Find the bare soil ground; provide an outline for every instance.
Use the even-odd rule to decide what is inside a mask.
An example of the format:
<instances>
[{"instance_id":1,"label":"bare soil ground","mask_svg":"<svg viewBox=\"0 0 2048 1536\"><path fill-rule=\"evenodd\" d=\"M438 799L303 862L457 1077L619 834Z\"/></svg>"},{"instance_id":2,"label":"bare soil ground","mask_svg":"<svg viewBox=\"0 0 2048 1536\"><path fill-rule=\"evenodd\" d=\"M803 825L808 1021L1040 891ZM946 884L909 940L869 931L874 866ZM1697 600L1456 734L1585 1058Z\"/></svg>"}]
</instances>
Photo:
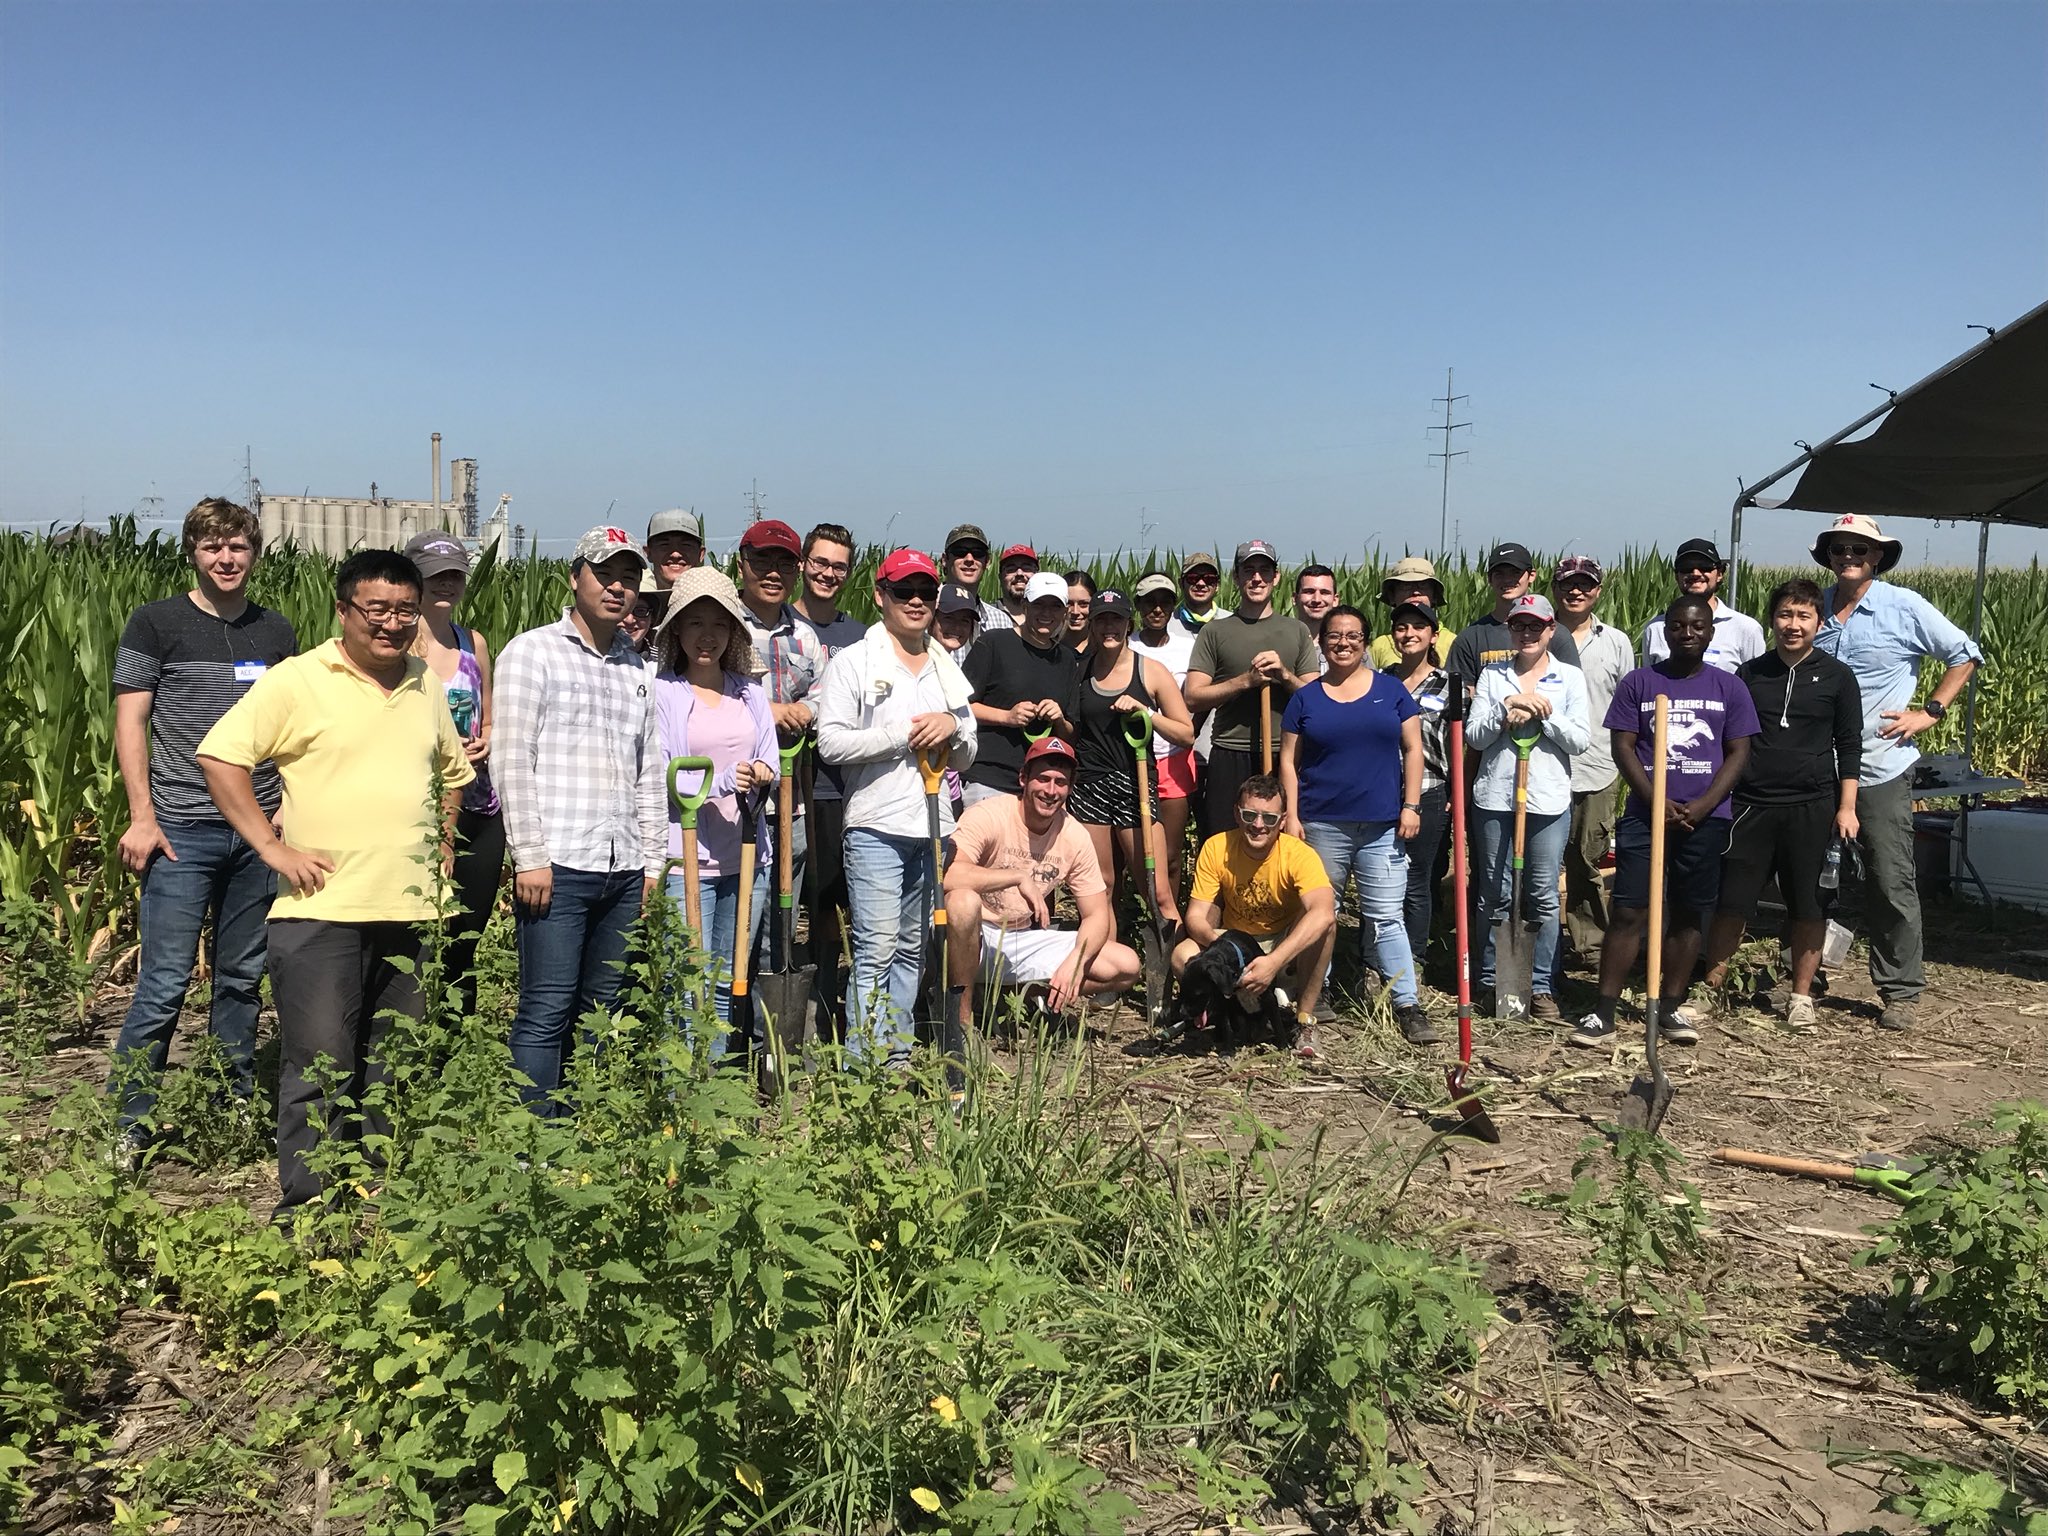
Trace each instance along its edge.
<instances>
[{"instance_id":1,"label":"bare soil ground","mask_svg":"<svg viewBox=\"0 0 2048 1536\"><path fill-rule=\"evenodd\" d=\"M1712 1223L1708 1259L1693 1283L1706 1299L1709 1340L1694 1360L1649 1376L1601 1378L1555 1352L1556 1325L1584 1266L1584 1243L1524 1196L1564 1192L1580 1142L1613 1113L1642 1058L1639 1021L1610 1054L1570 1050L1555 1026L1480 1024L1475 1078L1489 1087L1499 1146L1442 1136L1449 1045L1419 1050L1400 1041L1382 1010L1350 1005L1313 1066L1266 1048L1218 1052L1198 1043L1160 1052L1128 1009L1090 1019L1089 1056L1098 1081L1150 1123L1178 1112L1187 1135L1223 1137L1245 1107L1300 1142L1320 1130L1335 1155L1393 1144L1423 1157L1402 1203L1403 1225L1478 1258L1502 1310L1473 1376L1443 1383L1443 1420L1411 1429L1407 1448L1428 1470L1424 1514L1447 1536L1571 1536L1600 1532L1827 1533L1908 1528L1879 1513L1875 1472L1828 1465L1828 1446L1899 1448L2016 1475L2048 1503L2048 1435L1916 1375L1876 1326L1883 1277L1849 1262L1892 1206L1867 1192L1722 1166L1710 1154L1724 1144L1837 1160L1926 1149L2002 1098L2048 1096L2048 922L1955 906L1929 907L1930 990L1914 1033L1882 1033L1859 955L1837 973L1814 1032L1796 1035L1763 1010L1724 1012L1695 1049L1664 1053L1678 1092L1663 1134L1683 1151ZM115 1460L132 1464L155 1451L247 1440L260 1412L316 1385L313 1363L286 1352L242 1373L208 1359L177 1312L134 1308L124 1317L101 1405ZM248 1452L245 1496L225 1468L204 1503L179 1508L180 1535L328 1531L325 1479L287 1457ZM112 1465L47 1487L23 1526L33 1532L104 1530L118 1474ZM160 1166L151 1186L172 1202L243 1196L261 1213L274 1195L274 1164L213 1178ZM93 1032L51 1054L53 1077L99 1078L127 996L115 988L95 1007ZM1353 1529L1312 1509L1271 1515L1269 1534ZM1201 1521L1154 1496L1148 1530L1194 1531Z\"/></svg>"}]
</instances>

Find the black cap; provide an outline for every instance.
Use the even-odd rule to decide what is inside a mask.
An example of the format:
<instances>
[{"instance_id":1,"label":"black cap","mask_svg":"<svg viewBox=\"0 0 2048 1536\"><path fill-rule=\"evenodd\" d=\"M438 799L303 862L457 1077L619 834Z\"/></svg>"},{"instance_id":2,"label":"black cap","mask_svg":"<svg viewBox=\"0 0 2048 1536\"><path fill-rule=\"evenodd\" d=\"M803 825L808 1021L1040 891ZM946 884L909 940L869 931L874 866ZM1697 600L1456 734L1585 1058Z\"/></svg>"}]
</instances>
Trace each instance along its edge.
<instances>
[{"instance_id":1,"label":"black cap","mask_svg":"<svg viewBox=\"0 0 2048 1536\"><path fill-rule=\"evenodd\" d=\"M1534 561L1528 549L1520 543L1510 541L1496 544L1488 556L1486 567L1488 571L1504 565L1523 571L1531 571L1534 567Z\"/></svg>"},{"instance_id":2,"label":"black cap","mask_svg":"<svg viewBox=\"0 0 2048 1536\"><path fill-rule=\"evenodd\" d=\"M1391 612L1389 620L1390 625L1401 621L1405 617L1412 618L1427 624L1433 629L1441 627L1435 608L1426 602L1416 601L1408 601L1396 606Z\"/></svg>"},{"instance_id":3,"label":"black cap","mask_svg":"<svg viewBox=\"0 0 2048 1536\"><path fill-rule=\"evenodd\" d=\"M1694 538L1682 542L1673 556L1674 569L1689 557L1702 557L1717 568L1725 568L1726 563L1712 539Z\"/></svg>"},{"instance_id":4,"label":"black cap","mask_svg":"<svg viewBox=\"0 0 2048 1536\"><path fill-rule=\"evenodd\" d=\"M1122 591L1115 589L1103 589L1092 598L1089 609L1089 620L1100 614L1110 613L1122 616L1128 621L1133 621L1133 608L1129 599Z\"/></svg>"},{"instance_id":5,"label":"black cap","mask_svg":"<svg viewBox=\"0 0 2048 1536\"><path fill-rule=\"evenodd\" d=\"M955 583L946 583L940 588L935 611L942 614L965 611L980 613L980 599L972 590Z\"/></svg>"}]
</instances>

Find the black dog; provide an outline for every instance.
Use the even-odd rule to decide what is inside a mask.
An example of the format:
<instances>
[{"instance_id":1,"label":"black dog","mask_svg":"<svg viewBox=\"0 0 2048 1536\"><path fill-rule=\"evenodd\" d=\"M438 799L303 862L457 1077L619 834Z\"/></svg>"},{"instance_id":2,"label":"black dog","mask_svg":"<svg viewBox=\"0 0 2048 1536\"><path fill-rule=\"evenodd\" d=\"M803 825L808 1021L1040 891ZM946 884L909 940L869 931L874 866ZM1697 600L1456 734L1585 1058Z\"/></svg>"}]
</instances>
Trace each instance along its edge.
<instances>
[{"instance_id":1,"label":"black dog","mask_svg":"<svg viewBox=\"0 0 2048 1536\"><path fill-rule=\"evenodd\" d=\"M1218 1040L1227 1044L1251 1040L1267 1034L1282 1035L1292 1030L1292 1014L1276 987L1266 990L1255 1009L1248 1010L1238 1001L1237 992L1243 970L1261 952L1257 940L1238 931L1226 931L1188 962L1178 982L1178 1027L1175 1034L1203 1026L1213 1030Z\"/></svg>"}]
</instances>

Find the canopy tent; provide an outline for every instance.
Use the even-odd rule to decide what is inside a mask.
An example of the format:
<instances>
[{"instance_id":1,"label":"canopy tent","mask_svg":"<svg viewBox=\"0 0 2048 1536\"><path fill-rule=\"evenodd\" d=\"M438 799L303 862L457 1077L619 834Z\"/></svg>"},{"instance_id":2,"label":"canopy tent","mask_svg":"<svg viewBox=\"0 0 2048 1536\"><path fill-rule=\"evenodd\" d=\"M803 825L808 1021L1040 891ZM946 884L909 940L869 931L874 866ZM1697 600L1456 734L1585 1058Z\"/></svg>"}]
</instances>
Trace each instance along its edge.
<instances>
[{"instance_id":1,"label":"canopy tent","mask_svg":"<svg viewBox=\"0 0 2048 1536\"><path fill-rule=\"evenodd\" d=\"M1971 636L1980 639L1989 529L1993 522L2048 528L2048 303L2043 303L1866 414L1737 495L1731 519L1730 600L1739 588L1742 517L1746 507L1805 511L1837 516L1853 513L1880 520L1904 517L1979 522L1979 544ZM1788 496L1768 499L1758 494L1796 471L1803 471ZM1965 753L1974 739L1974 677L1965 719ZM1879 424L1866 438L1850 441L1873 421Z\"/></svg>"}]
</instances>

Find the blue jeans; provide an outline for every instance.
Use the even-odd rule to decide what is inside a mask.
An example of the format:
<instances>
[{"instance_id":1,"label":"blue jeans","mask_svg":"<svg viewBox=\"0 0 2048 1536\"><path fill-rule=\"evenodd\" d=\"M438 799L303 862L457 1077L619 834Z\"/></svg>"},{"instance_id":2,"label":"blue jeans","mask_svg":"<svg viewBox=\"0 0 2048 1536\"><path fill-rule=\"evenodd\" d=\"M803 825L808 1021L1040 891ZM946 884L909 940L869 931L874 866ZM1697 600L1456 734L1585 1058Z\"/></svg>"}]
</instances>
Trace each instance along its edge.
<instances>
[{"instance_id":1,"label":"blue jeans","mask_svg":"<svg viewBox=\"0 0 2048 1536\"><path fill-rule=\"evenodd\" d=\"M1539 919L1532 966L1532 986L1537 995L1551 995L1560 933L1558 885L1564 850L1569 839L1570 813L1542 815L1527 814L1523 880L1525 910ZM1508 916L1512 885L1513 813L1474 809L1479 841L1478 898L1482 928L1480 948L1480 986L1494 986L1494 926Z\"/></svg>"},{"instance_id":2,"label":"blue jeans","mask_svg":"<svg viewBox=\"0 0 2048 1536\"><path fill-rule=\"evenodd\" d=\"M739 877L736 871L699 885L706 930L704 947L714 980L713 997L715 1015L721 1024L731 1025L732 984L739 897ZM750 938L758 940L767 908L768 883L757 871L751 894ZM666 893L682 908L686 895L683 875L677 871L668 876ZM720 1055L743 1046L745 1041L727 1036L717 1044Z\"/></svg>"},{"instance_id":3,"label":"blue jeans","mask_svg":"<svg viewBox=\"0 0 2048 1536\"><path fill-rule=\"evenodd\" d=\"M154 1076L164 1069L170 1042L186 998L204 921L213 916L211 1031L226 1055L232 1091L244 1099L252 1094L260 983L266 959L266 916L275 895L276 877L248 844L223 822L165 821L161 825L176 859L155 855L142 876L138 981L114 1051L116 1067L139 1052L149 1069L148 1077L131 1080L119 1119L124 1128L149 1115L154 1107Z\"/></svg>"},{"instance_id":4,"label":"blue jeans","mask_svg":"<svg viewBox=\"0 0 2048 1536\"><path fill-rule=\"evenodd\" d=\"M551 905L538 917L515 904L521 994L509 1035L513 1064L532 1084L521 1089L522 1099L548 1113L560 1112L554 1097L561 1084L572 1024L594 1009L610 1009L620 988L631 934L641 912L643 876L638 868L605 873L585 872L554 865Z\"/></svg>"},{"instance_id":5,"label":"blue jeans","mask_svg":"<svg viewBox=\"0 0 2048 1536\"><path fill-rule=\"evenodd\" d=\"M884 1059L892 1067L906 1067L914 1040L913 1012L930 922L928 907L934 887L930 838L887 836L862 827L847 830L844 845L851 925L852 964L847 998L848 1048L858 1060Z\"/></svg>"},{"instance_id":6,"label":"blue jeans","mask_svg":"<svg viewBox=\"0 0 2048 1536\"><path fill-rule=\"evenodd\" d=\"M1333 884L1340 891L1347 878L1355 878L1361 909L1361 946L1368 963L1375 962L1387 981L1397 1006L1419 1002L1415 965L1404 920L1404 904L1408 885L1409 851L1392 821L1304 822L1303 836L1322 862Z\"/></svg>"}]
</instances>

